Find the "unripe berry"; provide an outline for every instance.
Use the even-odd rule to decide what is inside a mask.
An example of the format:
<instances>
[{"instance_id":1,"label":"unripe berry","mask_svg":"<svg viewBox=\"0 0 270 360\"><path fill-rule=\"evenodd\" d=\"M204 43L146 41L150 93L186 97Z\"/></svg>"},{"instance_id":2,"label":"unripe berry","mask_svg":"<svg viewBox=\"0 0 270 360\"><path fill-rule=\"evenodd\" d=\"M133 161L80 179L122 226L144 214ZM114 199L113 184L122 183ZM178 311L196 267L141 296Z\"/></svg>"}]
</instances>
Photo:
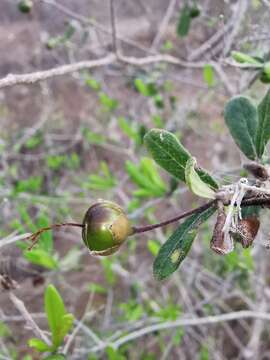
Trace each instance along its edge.
<instances>
[{"instance_id":1,"label":"unripe berry","mask_svg":"<svg viewBox=\"0 0 270 360\"><path fill-rule=\"evenodd\" d=\"M191 18L195 18L199 16L200 15L200 11L199 8L195 7L192 7L190 10L190 16Z\"/></svg>"},{"instance_id":2,"label":"unripe berry","mask_svg":"<svg viewBox=\"0 0 270 360\"><path fill-rule=\"evenodd\" d=\"M121 245L132 232L132 229L128 219L121 207L114 203L109 201L105 201L101 200L91 206L87 211L84 218L83 223L82 237L85 244L93 255L97 255L104 256L112 254L118 250Z\"/></svg>"},{"instance_id":3,"label":"unripe berry","mask_svg":"<svg viewBox=\"0 0 270 360\"><path fill-rule=\"evenodd\" d=\"M20 0L18 4L18 8L21 12L25 13L29 13L31 10L33 6L33 4L32 0Z\"/></svg>"}]
</instances>

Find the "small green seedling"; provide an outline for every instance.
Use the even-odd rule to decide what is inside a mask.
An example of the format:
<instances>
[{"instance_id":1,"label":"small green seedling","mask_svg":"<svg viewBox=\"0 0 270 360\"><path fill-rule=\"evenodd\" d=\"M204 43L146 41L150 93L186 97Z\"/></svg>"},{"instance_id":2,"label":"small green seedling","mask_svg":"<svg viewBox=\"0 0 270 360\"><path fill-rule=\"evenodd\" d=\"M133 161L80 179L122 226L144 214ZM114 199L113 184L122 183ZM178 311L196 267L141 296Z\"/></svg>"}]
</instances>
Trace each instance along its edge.
<instances>
[{"instance_id":1,"label":"small green seedling","mask_svg":"<svg viewBox=\"0 0 270 360\"><path fill-rule=\"evenodd\" d=\"M45 305L45 310L49 327L51 334L51 339L50 343L46 343L43 339L33 338L28 341L29 346L34 348L38 351L42 353L51 353L51 355L45 359L50 360L61 360L66 358L63 355L57 354L60 350L66 336L72 327L74 322L74 316L70 313L66 312L65 306L61 296L55 287L51 284L46 288L44 301Z\"/></svg>"},{"instance_id":2,"label":"small green seedling","mask_svg":"<svg viewBox=\"0 0 270 360\"><path fill-rule=\"evenodd\" d=\"M165 183L160 176L157 167L152 159L144 157L141 160L139 165L135 165L133 162L129 161L126 162L126 169L131 179L138 187L133 193L134 196L139 198L160 197L165 195L167 191L167 188Z\"/></svg>"},{"instance_id":3,"label":"small green seedling","mask_svg":"<svg viewBox=\"0 0 270 360\"><path fill-rule=\"evenodd\" d=\"M100 191L109 190L116 186L117 182L117 178L113 175L106 162L102 161L101 160L98 173L89 175L87 181L83 182L82 186L87 189Z\"/></svg>"}]
</instances>

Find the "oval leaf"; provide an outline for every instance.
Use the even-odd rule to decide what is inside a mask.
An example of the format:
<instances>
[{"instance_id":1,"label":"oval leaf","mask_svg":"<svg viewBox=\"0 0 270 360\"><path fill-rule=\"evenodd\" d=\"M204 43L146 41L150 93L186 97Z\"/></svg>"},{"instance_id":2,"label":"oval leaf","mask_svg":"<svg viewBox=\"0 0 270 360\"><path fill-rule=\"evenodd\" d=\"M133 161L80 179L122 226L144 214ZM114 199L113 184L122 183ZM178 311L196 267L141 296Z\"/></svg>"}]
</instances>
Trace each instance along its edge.
<instances>
[{"instance_id":1,"label":"oval leaf","mask_svg":"<svg viewBox=\"0 0 270 360\"><path fill-rule=\"evenodd\" d=\"M65 337L68 333L73 325L74 321L74 317L73 314L69 313L68 313L64 315L61 322L61 329L59 337L60 339L64 339Z\"/></svg>"},{"instance_id":2,"label":"oval leaf","mask_svg":"<svg viewBox=\"0 0 270 360\"><path fill-rule=\"evenodd\" d=\"M47 288L45 292L45 309L47 316L49 327L51 331L52 335L52 341L54 346L56 347L60 345L63 339L61 337L62 326L62 322L63 318L66 313L64 304L62 299L56 288L50 284Z\"/></svg>"},{"instance_id":3,"label":"oval leaf","mask_svg":"<svg viewBox=\"0 0 270 360\"><path fill-rule=\"evenodd\" d=\"M189 6L185 5L182 10L180 14L179 20L177 26L177 34L181 37L187 36L188 33L190 28L191 21L192 17L191 19L190 9Z\"/></svg>"},{"instance_id":4,"label":"oval leaf","mask_svg":"<svg viewBox=\"0 0 270 360\"><path fill-rule=\"evenodd\" d=\"M45 352L50 350L50 346L46 344L43 340L36 338L31 338L28 342L29 347L35 348L37 351L41 352Z\"/></svg>"},{"instance_id":5,"label":"oval leaf","mask_svg":"<svg viewBox=\"0 0 270 360\"><path fill-rule=\"evenodd\" d=\"M241 52L236 51L232 51L231 54L231 55L235 61L236 61L239 63L243 63L247 64L258 65L258 67L262 67L262 62L257 59L256 58Z\"/></svg>"},{"instance_id":6,"label":"oval leaf","mask_svg":"<svg viewBox=\"0 0 270 360\"><path fill-rule=\"evenodd\" d=\"M192 156L181 144L175 135L167 131L159 129L152 129L145 135L144 140L147 148L150 153L155 161L163 168L176 178L180 180L185 181L185 168L187 160Z\"/></svg>"},{"instance_id":7,"label":"oval leaf","mask_svg":"<svg viewBox=\"0 0 270 360\"><path fill-rule=\"evenodd\" d=\"M211 188L216 189L220 188L219 187L219 185L215 179L205 170L199 167L198 166L195 170L198 174L200 178L204 183L208 184Z\"/></svg>"},{"instance_id":8,"label":"oval leaf","mask_svg":"<svg viewBox=\"0 0 270 360\"><path fill-rule=\"evenodd\" d=\"M201 179L195 170L196 162L195 158L190 158L187 162L186 164L185 173L186 182L190 190L195 194L201 197L212 199L215 199L215 192L203 181Z\"/></svg>"},{"instance_id":9,"label":"oval leaf","mask_svg":"<svg viewBox=\"0 0 270 360\"><path fill-rule=\"evenodd\" d=\"M258 114L259 120L256 137L256 147L257 153L259 158L261 158L264 152L265 148L266 145L270 138L270 90L268 90L268 91L261 103L259 104L258 109Z\"/></svg>"},{"instance_id":10,"label":"oval leaf","mask_svg":"<svg viewBox=\"0 0 270 360\"><path fill-rule=\"evenodd\" d=\"M160 249L158 254L154 262L153 269L154 275L157 280L163 280L177 270L180 264L186 257L191 247L196 235L198 226L204 222L216 211L216 207L213 206L199 213L196 213L186 219L177 229L163 245Z\"/></svg>"},{"instance_id":11,"label":"oval leaf","mask_svg":"<svg viewBox=\"0 0 270 360\"><path fill-rule=\"evenodd\" d=\"M144 140L146 146L149 152L153 158L160 166L177 179L185 182L185 169L187 161L191 158L191 154L184 148L175 135L165 130L157 129L152 129L145 135ZM212 187L216 189L218 188L218 184L216 182L204 169L199 168L195 170L199 175L202 180Z\"/></svg>"},{"instance_id":12,"label":"oval leaf","mask_svg":"<svg viewBox=\"0 0 270 360\"><path fill-rule=\"evenodd\" d=\"M209 64L206 64L203 69L203 76L204 80L210 88L211 87L213 86L215 81L214 78L214 73L213 66Z\"/></svg>"},{"instance_id":13,"label":"oval leaf","mask_svg":"<svg viewBox=\"0 0 270 360\"><path fill-rule=\"evenodd\" d=\"M241 96L237 96L232 99L226 104L225 109L225 121L230 131L230 132L236 143L243 153L250 159L255 160L257 156L256 152L255 141L256 131L258 122L257 109L251 102L248 98Z\"/></svg>"}]
</instances>

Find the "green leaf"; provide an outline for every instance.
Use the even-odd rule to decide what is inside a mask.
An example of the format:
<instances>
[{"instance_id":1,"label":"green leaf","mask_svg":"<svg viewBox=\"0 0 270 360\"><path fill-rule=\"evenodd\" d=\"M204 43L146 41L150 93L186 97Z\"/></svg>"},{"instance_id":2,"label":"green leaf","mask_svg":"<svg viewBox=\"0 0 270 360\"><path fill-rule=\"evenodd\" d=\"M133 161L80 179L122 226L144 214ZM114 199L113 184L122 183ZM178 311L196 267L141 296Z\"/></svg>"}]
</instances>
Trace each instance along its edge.
<instances>
[{"instance_id":1,"label":"green leaf","mask_svg":"<svg viewBox=\"0 0 270 360\"><path fill-rule=\"evenodd\" d=\"M27 209L24 204L19 204L18 207L18 211L20 215L22 222L25 223L31 232L35 232L36 230L36 225L33 223L32 218L29 213Z\"/></svg>"},{"instance_id":2,"label":"green leaf","mask_svg":"<svg viewBox=\"0 0 270 360\"><path fill-rule=\"evenodd\" d=\"M219 185L217 181L205 170L200 167L196 167L196 169L195 169L199 176L202 181L207 184L212 188L214 189L218 189L219 187Z\"/></svg>"},{"instance_id":3,"label":"green leaf","mask_svg":"<svg viewBox=\"0 0 270 360\"><path fill-rule=\"evenodd\" d=\"M200 177L195 170L196 162L195 158L190 158L187 162L186 164L185 173L186 182L190 190L195 194L201 197L212 199L215 199L215 192L203 181L202 181Z\"/></svg>"},{"instance_id":4,"label":"green leaf","mask_svg":"<svg viewBox=\"0 0 270 360\"><path fill-rule=\"evenodd\" d=\"M35 193L40 192L41 187L43 182L43 177L41 176L32 176L27 179L21 180L19 180L15 187L15 191L18 192L26 192Z\"/></svg>"},{"instance_id":5,"label":"green leaf","mask_svg":"<svg viewBox=\"0 0 270 360\"><path fill-rule=\"evenodd\" d=\"M160 166L177 179L185 182L185 169L187 161L191 158L191 154L184 148L175 135L165 130L157 129L152 129L145 135L144 140L146 146L149 152L153 158ZM218 185L214 179L203 169L199 168L197 171L201 179L208 184L214 188L218 188Z\"/></svg>"},{"instance_id":6,"label":"green leaf","mask_svg":"<svg viewBox=\"0 0 270 360\"><path fill-rule=\"evenodd\" d=\"M37 134L28 139L25 143L25 146L29 149L33 149L39 146L42 142L43 141L42 134L38 133Z\"/></svg>"},{"instance_id":7,"label":"green leaf","mask_svg":"<svg viewBox=\"0 0 270 360\"><path fill-rule=\"evenodd\" d=\"M160 248L160 243L156 242L158 241L152 240L148 240L147 245L148 249L153 256L157 256L158 253Z\"/></svg>"},{"instance_id":8,"label":"green leaf","mask_svg":"<svg viewBox=\"0 0 270 360\"><path fill-rule=\"evenodd\" d=\"M71 21L68 25L67 23L67 27L63 35L63 42L68 40L72 37L76 30L76 29L73 23Z\"/></svg>"},{"instance_id":9,"label":"green leaf","mask_svg":"<svg viewBox=\"0 0 270 360\"><path fill-rule=\"evenodd\" d=\"M209 360L210 358L209 350L206 345L203 345L200 350L199 355L199 360Z\"/></svg>"},{"instance_id":10,"label":"green leaf","mask_svg":"<svg viewBox=\"0 0 270 360\"><path fill-rule=\"evenodd\" d=\"M203 69L203 76L204 80L207 84L210 87L214 85L214 75L213 66L209 64L206 64Z\"/></svg>"},{"instance_id":11,"label":"green leaf","mask_svg":"<svg viewBox=\"0 0 270 360\"><path fill-rule=\"evenodd\" d=\"M160 176L157 169L156 165L152 159L144 157L141 160L139 165L136 165L129 161L126 162L126 169L129 175L132 180L140 189L135 190L133 194L138 197L158 197L163 196L166 192L166 185Z\"/></svg>"},{"instance_id":12,"label":"green leaf","mask_svg":"<svg viewBox=\"0 0 270 360\"><path fill-rule=\"evenodd\" d=\"M251 160L255 160L257 156L256 152L255 141L256 132L258 121L257 109L251 102L248 98L241 96L236 96L227 103L225 107L225 113L224 115L226 124L229 128L230 132L236 143L243 153Z\"/></svg>"},{"instance_id":13,"label":"green leaf","mask_svg":"<svg viewBox=\"0 0 270 360\"><path fill-rule=\"evenodd\" d=\"M239 63L244 63L248 64L257 65L260 67L262 67L262 62L259 61L255 58L244 53L236 51L232 51L231 54L231 55L235 61L237 61Z\"/></svg>"},{"instance_id":14,"label":"green leaf","mask_svg":"<svg viewBox=\"0 0 270 360\"><path fill-rule=\"evenodd\" d=\"M134 80L134 83L135 87L139 93L140 93L144 96L149 97L155 96L157 94L157 90L155 84L152 82L145 83L142 79L138 78Z\"/></svg>"},{"instance_id":15,"label":"green leaf","mask_svg":"<svg viewBox=\"0 0 270 360\"><path fill-rule=\"evenodd\" d=\"M43 340L36 338L32 338L28 341L28 345L33 348L40 352L45 352L50 350L50 346L46 344Z\"/></svg>"},{"instance_id":16,"label":"green leaf","mask_svg":"<svg viewBox=\"0 0 270 360\"><path fill-rule=\"evenodd\" d=\"M42 360L63 360L68 359L64 356L66 355L58 354L54 354L56 355L50 355L47 357Z\"/></svg>"},{"instance_id":17,"label":"green leaf","mask_svg":"<svg viewBox=\"0 0 270 360\"><path fill-rule=\"evenodd\" d=\"M48 168L52 170L58 170L64 165L66 158L64 155L49 155L46 160Z\"/></svg>"},{"instance_id":18,"label":"green leaf","mask_svg":"<svg viewBox=\"0 0 270 360\"><path fill-rule=\"evenodd\" d=\"M98 145L103 143L107 140L106 139L102 134L100 134L93 132L86 128L83 128L82 131L83 136L88 143L92 144L96 144Z\"/></svg>"},{"instance_id":19,"label":"green leaf","mask_svg":"<svg viewBox=\"0 0 270 360\"><path fill-rule=\"evenodd\" d=\"M165 130L157 129L152 129L144 136L144 141L148 150L152 156L155 161L163 168L176 178L180 180L185 181L185 168L187 160L192 156L181 144L175 135Z\"/></svg>"},{"instance_id":20,"label":"green leaf","mask_svg":"<svg viewBox=\"0 0 270 360\"><path fill-rule=\"evenodd\" d=\"M109 97L106 93L102 92L99 93L99 98L100 102L103 106L105 111L112 111L117 109L118 105L118 101L115 99Z\"/></svg>"},{"instance_id":21,"label":"green leaf","mask_svg":"<svg viewBox=\"0 0 270 360\"><path fill-rule=\"evenodd\" d=\"M270 76L270 62L267 62L264 64L263 71L268 78L269 80Z\"/></svg>"},{"instance_id":22,"label":"green leaf","mask_svg":"<svg viewBox=\"0 0 270 360\"><path fill-rule=\"evenodd\" d=\"M170 237L161 248L154 262L153 269L154 275L157 280L163 280L177 270L181 262L184 260L188 253L196 236L197 232L197 228L211 216L217 209L213 206L199 213L196 213L186 219L177 229Z\"/></svg>"},{"instance_id":23,"label":"green leaf","mask_svg":"<svg viewBox=\"0 0 270 360\"><path fill-rule=\"evenodd\" d=\"M269 89L267 93L258 107L258 116L259 120L258 125L256 137L256 147L257 153L259 158L261 158L264 152L265 148L266 145L270 138L270 91Z\"/></svg>"},{"instance_id":24,"label":"green leaf","mask_svg":"<svg viewBox=\"0 0 270 360\"><path fill-rule=\"evenodd\" d=\"M191 22L191 17L190 10L189 6L185 5L182 10L180 14L179 20L177 26L177 34L181 37L183 37L187 35L189 31Z\"/></svg>"},{"instance_id":25,"label":"green leaf","mask_svg":"<svg viewBox=\"0 0 270 360\"><path fill-rule=\"evenodd\" d=\"M59 338L63 340L64 338L68 333L73 325L74 321L74 317L73 314L69 313L67 313L62 317L61 324L61 330L59 336Z\"/></svg>"},{"instance_id":26,"label":"green leaf","mask_svg":"<svg viewBox=\"0 0 270 360\"><path fill-rule=\"evenodd\" d=\"M242 207L241 214L243 219L245 219L251 217L259 217L260 211L262 209L261 206L247 206L243 208Z\"/></svg>"},{"instance_id":27,"label":"green leaf","mask_svg":"<svg viewBox=\"0 0 270 360\"><path fill-rule=\"evenodd\" d=\"M4 322L0 321L0 337L7 337L12 335L12 334L9 328Z\"/></svg>"},{"instance_id":28,"label":"green leaf","mask_svg":"<svg viewBox=\"0 0 270 360\"><path fill-rule=\"evenodd\" d=\"M31 251L27 250L24 251L24 257L30 262L37 265L42 266L48 269L56 269L58 266L58 264L55 258L43 249L37 249L32 249Z\"/></svg>"},{"instance_id":29,"label":"green leaf","mask_svg":"<svg viewBox=\"0 0 270 360\"><path fill-rule=\"evenodd\" d=\"M41 236L38 243L40 248L49 253L53 251L53 239L52 232L47 232L44 232ZM40 213L36 222L37 229L38 228L48 227L50 222L48 216L44 213Z\"/></svg>"},{"instance_id":30,"label":"green leaf","mask_svg":"<svg viewBox=\"0 0 270 360\"><path fill-rule=\"evenodd\" d=\"M21 359L24 360L33 360L32 356L30 355L26 355Z\"/></svg>"},{"instance_id":31,"label":"green leaf","mask_svg":"<svg viewBox=\"0 0 270 360\"><path fill-rule=\"evenodd\" d=\"M152 159L145 157L144 156L141 160L141 167L143 174L149 178L152 183L152 186L154 186L158 188L162 191L165 192L166 190L166 185L160 176L158 172L157 167L155 163Z\"/></svg>"},{"instance_id":32,"label":"green leaf","mask_svg":"<svg viewBox=\"0 0 270 360\"><path fill-rule=\"evenodd\" d=\"M87 286L87 290L94 293L101 294L105 294L107 293L107 289L99 284L97 283L91 283Z\"/></svg>"},{"instance_id":33,"label":"green leaf","mask_svg":"<svg viewBox=\"0 0 270 360\"><path fill-rule=\"evenodd\" d=\"M47 288L45 292L45 309L47 316L49 327L51 331L52 335L52 341L55 348L56 348L62 343L63 339L61 336L62 326L62 322L63 318L66 313L64 304L62 299L56 288L50 284Z\"/></svg>"},{"instance_id":34,"label":"green leaf","mask_svg":"<svg viewBox=\"0 0 270 360\"><path fill-rule=\"evenodd\" d=\"M132 140L136 143L139 143L140 141L140 137L137 130L135 130L134 126L132 126L133 124L123 117L120 117L116 120L118 120L118 124L120 128L123 132L125 134Z\"/></svg>"},{"instance_id":35,"label":"green leaf","mask_svg":"<svg viewBox=\"0 0 270 360\"><path fill-rule=\"evenodd\" d=\"M266 84L270 83L270 74L265 73L265 71L263 71L262 73L261 71L260 80L261 82Z\"/></svg>"},{"instance_id":36,"label":"green leaf","mask_svg":"<svg viewBox=\"0 0 270 360\"><path fill-rule=\"evenodd\" d=\"M122 355L121 354L119 350L112 348L114 347L108 346L106 349L106 355L107 353L108 360L126 360L126 357Z\"/></svg>"},{"instance_id":37,"label":"green leaf","mask_svg":"<svg viewBox=\"0 0 270 360\"><path fill-rule=\"evenodd\" d=\"M168 303L159 310L157 311L155 311L155 316L160 318L165 321L174 321L178 319L176 318L179 318L182 312L182 310L178 304L170 303Z\"/></svg>"},{"instance_id":38,"label":"green leaf","mask_svg":"<svg viewBox=\"0 0 270 360\"><path fill-rule=\"evenodd\" d=\"M103 161L101 161L100 166L100 171L101 175L97 174L93 174L88 177L88 182L84 183L83 186L89 189L94 190L108 190L115 186L117 182L117 180L112 174L107 164Z\"/></svg>"},{"instance_id":39,"label":"green leaf","mask_svg":"<svg viewBox=\"0 0 270 360\"><path fill-rule=\"evenodd\" d=\"M66 30L63 34L63 35L58 36L49 38L46 45L48 49L53 49L58 46L62 44L62 45L66 44L71 37L72 37L76 30L76 29L72 23L69 23L67 26Z\"/></svg>"},{"instance_id":40,"label":"green leaf","mask_svg":"<svg viewBox=\"0 0 270 360\"><path fill-rule=\"evenodd\" d=\"M94 78L89 75L86 75L85 80L85 84L93 90L97 91L101 89L101 86L99 82Z\"/></svg>"}]
</instances>

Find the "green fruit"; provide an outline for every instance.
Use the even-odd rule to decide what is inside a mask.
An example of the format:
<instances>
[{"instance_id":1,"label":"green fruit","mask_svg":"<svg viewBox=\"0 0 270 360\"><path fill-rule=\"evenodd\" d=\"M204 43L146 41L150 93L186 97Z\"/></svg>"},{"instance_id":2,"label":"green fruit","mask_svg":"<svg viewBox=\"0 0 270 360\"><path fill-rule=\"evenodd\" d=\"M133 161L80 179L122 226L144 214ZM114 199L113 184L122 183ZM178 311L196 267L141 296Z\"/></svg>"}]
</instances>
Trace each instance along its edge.
<instances>
[{"instance_id":1,"label":"green fruit","mask_svg":"<svg viewBox=\"0 0 270 360\"><path fill-rule=\"evenodd\" d=\"M92 254L97 255L104 256L112 254L116 252L129 235L131 235L132 231L129 221L123 210L115 203L108 201L100 200L89 208L86 213L83 222L82 239Z\"/></svg>"},{"instance_id":2,"label":"green fruit","mask_svg":"<svg viewBox=\"0 0 270 360\"><path fill-rule=\"evenodd\" d=\"M18 9L23 13L29 13L31 10L33 6L33 4L32 0L23 0L19 1L18 5Z\"/></svg>"},{"instance_id":3,"label":"green fruit","mask_svg":"<svg viewBox=\"0 0 270 360\"><path fill-rule=\"evenodd\" d=\"M263 83L270 83L270 77L267 73L263 72L262 72L260 76L260 81Z\"/></svg>"},{"instance_id":4,"label":"green fruit","mask_svg":"<svg viewBox=\"0 0 270 360\"><path fill-rule=\"evenodd\" d=\"M192 7L190 10L190 16L191 18L195 18L199 16L200 15L200 11L199 8L195 7Z\"/></svg>"}]
</instances>

